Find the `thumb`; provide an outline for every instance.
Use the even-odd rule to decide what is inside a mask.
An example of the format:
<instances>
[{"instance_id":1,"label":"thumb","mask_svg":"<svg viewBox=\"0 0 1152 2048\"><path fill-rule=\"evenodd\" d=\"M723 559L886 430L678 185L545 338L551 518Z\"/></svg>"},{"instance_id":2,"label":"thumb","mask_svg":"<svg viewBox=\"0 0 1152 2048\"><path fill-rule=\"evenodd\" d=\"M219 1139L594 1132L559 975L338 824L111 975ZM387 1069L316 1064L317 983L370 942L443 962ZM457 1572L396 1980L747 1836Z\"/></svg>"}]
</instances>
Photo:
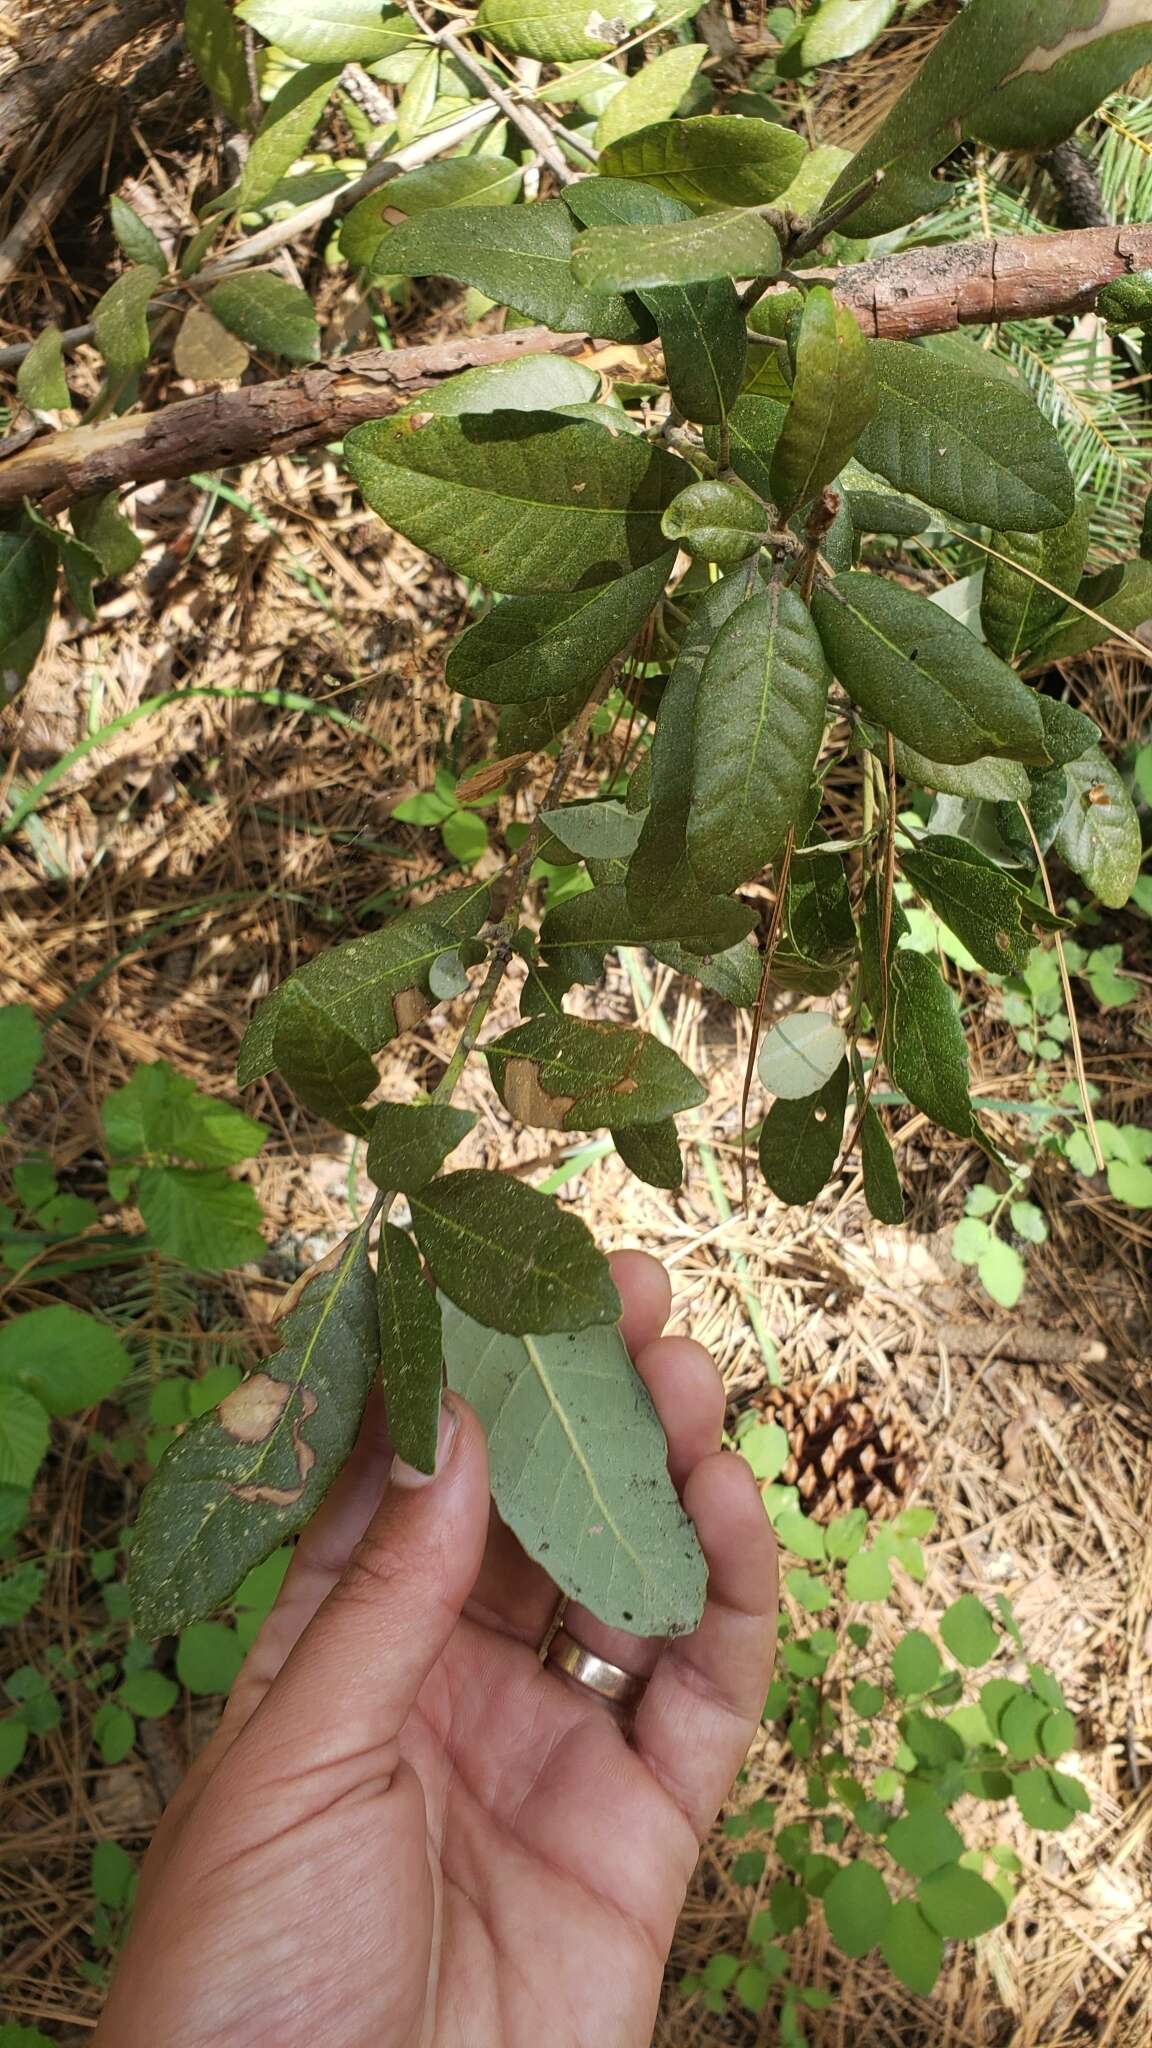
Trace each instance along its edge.
<instances>
[{"instance_id":1,"label":"thumb","mask_svg":"<svg viewBox=\"0 0 1152 2048\"><path fill-rule=\"evenodd\" d=\"M472 1408L449 1392L442 1403L435 1473L429 1477L396 1459L382 1502L335 1585L293 1649L258 1712L266 1742L275 1724L277 1747L286 1742L296 1757L296 1768L310 1769L395 1742L424 1682L446 1646L479 1572L488 1531L489 1499L487 1448L483 1430Z\"/></svg>"}]
</instances>

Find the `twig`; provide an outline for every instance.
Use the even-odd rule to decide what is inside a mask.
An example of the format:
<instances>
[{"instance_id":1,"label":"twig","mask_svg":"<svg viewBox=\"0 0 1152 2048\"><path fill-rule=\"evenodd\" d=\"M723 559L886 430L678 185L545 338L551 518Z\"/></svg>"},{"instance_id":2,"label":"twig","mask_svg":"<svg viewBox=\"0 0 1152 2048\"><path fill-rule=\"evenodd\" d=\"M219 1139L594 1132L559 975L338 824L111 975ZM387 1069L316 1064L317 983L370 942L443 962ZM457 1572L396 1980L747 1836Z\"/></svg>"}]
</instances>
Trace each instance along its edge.
<instances>
[{"instance_id":1,"label":"twig","mask_svg":"<svg viewBox=\"0 0 1152 2048\"><path fill-rule=\"evenodd\" d=\"M776 900L774 904L765 946L765 953L753 1016L749 1049L743 1082L740 1107L740 1153L742 1206L747 1209L748 1191L747 1145L747 1111L770 982L773 960L784 918L789 880L795 844L795 828L789 826L779 867Z\"/></svg>"},{"instance_id":2,"label":"twig","mask_svg":"<svg viewBox=\"0 0 1152 2048\"><path fill-rule=\"evenodd\" d=\"M1061 933L1057 929L1053 934L1070 1034L1075 1072L1088 1136L1097 1170L1104 1171L1106 1163L1101 1147L1092 1108L1072 988ZM1017 806L1023 820L1035 853L1048 910L1055 918L1058 914L1042 851L1026 806L1019 800Z\"/></svg>"},{"instance_id":3,"label":"twig","mask_svg":"<svg viewBox=\"0 0 1152 2048\"><path fill-rule=\"evenodd\" d=\"M521 133L562 184L572 183L576 176L557 147L547 123L534 109L513 97L499 82L450 25L435 31L424 21L413 1L409 0L409 12L429 40L450 51L462 68L478 81L488 97L500 111Z\"/></svg>"},{"instance_id":4,"label":"twig","mask_svg":"<svg viewBox=\"0 0 1152 2048\"><path fill-rule=\"evenodd\" d=\"M855 189L826 214L817 217L788 250L788 257L791 262L815 249L825 237L836 229L855 212L875 191L883 181L885 174L881 167L875 171L865 183Z\"/></svg>"}]
</instances>

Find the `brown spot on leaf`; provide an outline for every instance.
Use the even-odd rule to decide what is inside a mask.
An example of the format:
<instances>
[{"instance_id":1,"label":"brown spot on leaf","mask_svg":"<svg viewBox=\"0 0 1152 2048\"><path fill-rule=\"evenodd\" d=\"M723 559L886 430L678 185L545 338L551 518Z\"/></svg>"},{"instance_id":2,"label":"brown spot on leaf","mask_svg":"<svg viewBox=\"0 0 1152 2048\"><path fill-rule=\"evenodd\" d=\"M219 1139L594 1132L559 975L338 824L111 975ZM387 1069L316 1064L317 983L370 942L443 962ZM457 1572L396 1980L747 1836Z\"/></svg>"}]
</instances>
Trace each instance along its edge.
<instances>
[{"instance_id":1,"label":"brown spot on leaf","mask_svg":"<svg viewBox=\"0 0 1152 2048\"><path fill-rule=\"evenodd\" d=\"M253 1444L265 1441L280 1420L291 1396L292 1388L262 1371L249 1376L219 1403L219 1422L226 1432L239 1442Z\"/></svg>"},{"instance_id":2,"label":"brown spot on leaf","mask_svg":"<svg viewBox=\"0 0 1152 2048\"><path fill-rule=\"evenodd\" d=\"M1100 807L1108 807L1111 801L1110 795L1105 785L1099 782L1094 782L1087 791L1087 799L1090 804Z\"/></svg>"},{"instance_id":3,"label":"brown spot on leaf","mask_svg":"<svg viewBox=\"0 0 1152 2048\"><path fill-rule=\"evenodd\" d=\"M527 1058L515 1058L508 1061L503 1074L503 1100L510 1113L520 1122L528 1126L561 1130L565 1129L565 1118L574 1106L576 1098L572 1096L550 1095L540 1085L537 1061Z\"/></svg>"},{"instance_id":4,"label":"brown spot on leaf","mask_svg":"<svg viewBox=\"0 0 1152 2048\"><path fill-rule=\"evenodd\" d=\"M617 1095L626 1095L637 1091L639 1084L632 1076L626 1076L614 1085L612 1092Z\"/></svg>"},{"instance_id":5,"label":"brown spot on leaf","mask_svg":"<svg viewBox=\"0 0 1152 2048\"><path fill-rule=\"evenodd\" d=\"M319 1276L334 1271L341 1263L348 1249L353 1233L349 1233L331 1251L300 1275L279 1301L273 1319L275 1323L281 1321L297 1307L304 1292Z\"/></svg>"},{"instance_id":6,"label":"brown spot on leaf","mask_svg":"<svg viewBox=\"0 0 1152 2048\"><path fill-rule=\"evenodd\" d=\"M998 930L995 935L995 942L999 950L1006 952L1010 950L1011 944L1010 936L1006 931Z\"/></svg>"},{"instance_id":7,"label":"brown spot on leaf","mask_svg":"<svg viewBox=\"0 0 1152 2048\"><path fill-rule=\"evenodd\" d=\"M300 1502L317 1453L302 1437L302 1426L318 1407L317 1397L308 1387L300 1387L300 1412L292 1423L293 1450L298 1474L298 1484L290 1487L280 1487L264 1484L230 1487L230 1492L237 1498L251 1504L261 1503L279 1507L288 1507ZM285 1388L288 1395L292 1390Z\"/></svg>"},{"instance_id":8,"label":"brown spot on leaf","mask_svg":"<svg viewBox=\"0 0 1152 2048\"><path fill-rule=\"evenodd\" d=\"M427 1013L431 1006L427 997L417 988L399 991L394 998L394 1013L398 1032L405 1032L413 1028Z\"/></svg>"}]
</instances>

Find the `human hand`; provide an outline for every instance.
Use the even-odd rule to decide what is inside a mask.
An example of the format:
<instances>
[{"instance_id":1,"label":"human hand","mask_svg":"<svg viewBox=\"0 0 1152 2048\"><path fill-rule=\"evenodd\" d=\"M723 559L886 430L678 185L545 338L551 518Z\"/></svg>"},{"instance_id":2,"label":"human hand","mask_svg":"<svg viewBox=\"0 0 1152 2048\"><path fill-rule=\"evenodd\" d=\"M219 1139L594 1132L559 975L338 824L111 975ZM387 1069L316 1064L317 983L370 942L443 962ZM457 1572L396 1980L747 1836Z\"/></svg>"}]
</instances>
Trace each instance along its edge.
<instances>
[{"instance_id":1,"label":"human hand","mask_svg":"<svg viewBox=\"0 0 1152 2048\"><path fill-rule=\"evenodd\" d=\"M724 1390L706 1351L689 1339L660 1337L671 1305L667 1275L644 1253L621 1253L613 1262L625 1339L668 1433L670 1469L710 1564L709 1599L698 1631L669 1644L623 1635L570 1606L564 1625L587 1649L650 1680L630 1727L603 1700L538 1660L559 1594L490 1509L485 1438L474 1413L454 1395L445 1399L436 1477L392 1467L381 1401L372 1400L355 1454L299 1543L279 1599L246 1661L218 1729L163 1817L145 1862L132 1928L96 2037L98 2048L643 2048L651 2039L664 1963L698 1851L757 1728L773 1659L776 1580L773 1538L750 1470L720 1448Z\"/></svg>"}]
</instances>

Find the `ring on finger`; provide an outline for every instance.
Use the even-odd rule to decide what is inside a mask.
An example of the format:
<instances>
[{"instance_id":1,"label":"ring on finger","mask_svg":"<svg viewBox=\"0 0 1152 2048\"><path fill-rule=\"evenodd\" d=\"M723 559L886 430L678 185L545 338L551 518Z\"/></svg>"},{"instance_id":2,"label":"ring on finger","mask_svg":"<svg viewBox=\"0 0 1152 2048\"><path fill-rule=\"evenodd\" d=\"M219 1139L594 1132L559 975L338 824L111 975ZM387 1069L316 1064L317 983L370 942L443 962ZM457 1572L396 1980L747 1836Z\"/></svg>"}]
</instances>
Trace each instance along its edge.
<instances>
[{"instance_id":1,"label":"ring on finger","mask_svg":"<svg viewBox=\"0 0 1152 2048\"><path fill-rule=\"evenodd\" d=\"M639 1703L647 1686L647 1679L610 1662L589 1650L562 1626L553 1634L544 1659L545 1664L564 1673L583 1688L619 1708L632 1711Z\"/></svg>"}]
</instances>

